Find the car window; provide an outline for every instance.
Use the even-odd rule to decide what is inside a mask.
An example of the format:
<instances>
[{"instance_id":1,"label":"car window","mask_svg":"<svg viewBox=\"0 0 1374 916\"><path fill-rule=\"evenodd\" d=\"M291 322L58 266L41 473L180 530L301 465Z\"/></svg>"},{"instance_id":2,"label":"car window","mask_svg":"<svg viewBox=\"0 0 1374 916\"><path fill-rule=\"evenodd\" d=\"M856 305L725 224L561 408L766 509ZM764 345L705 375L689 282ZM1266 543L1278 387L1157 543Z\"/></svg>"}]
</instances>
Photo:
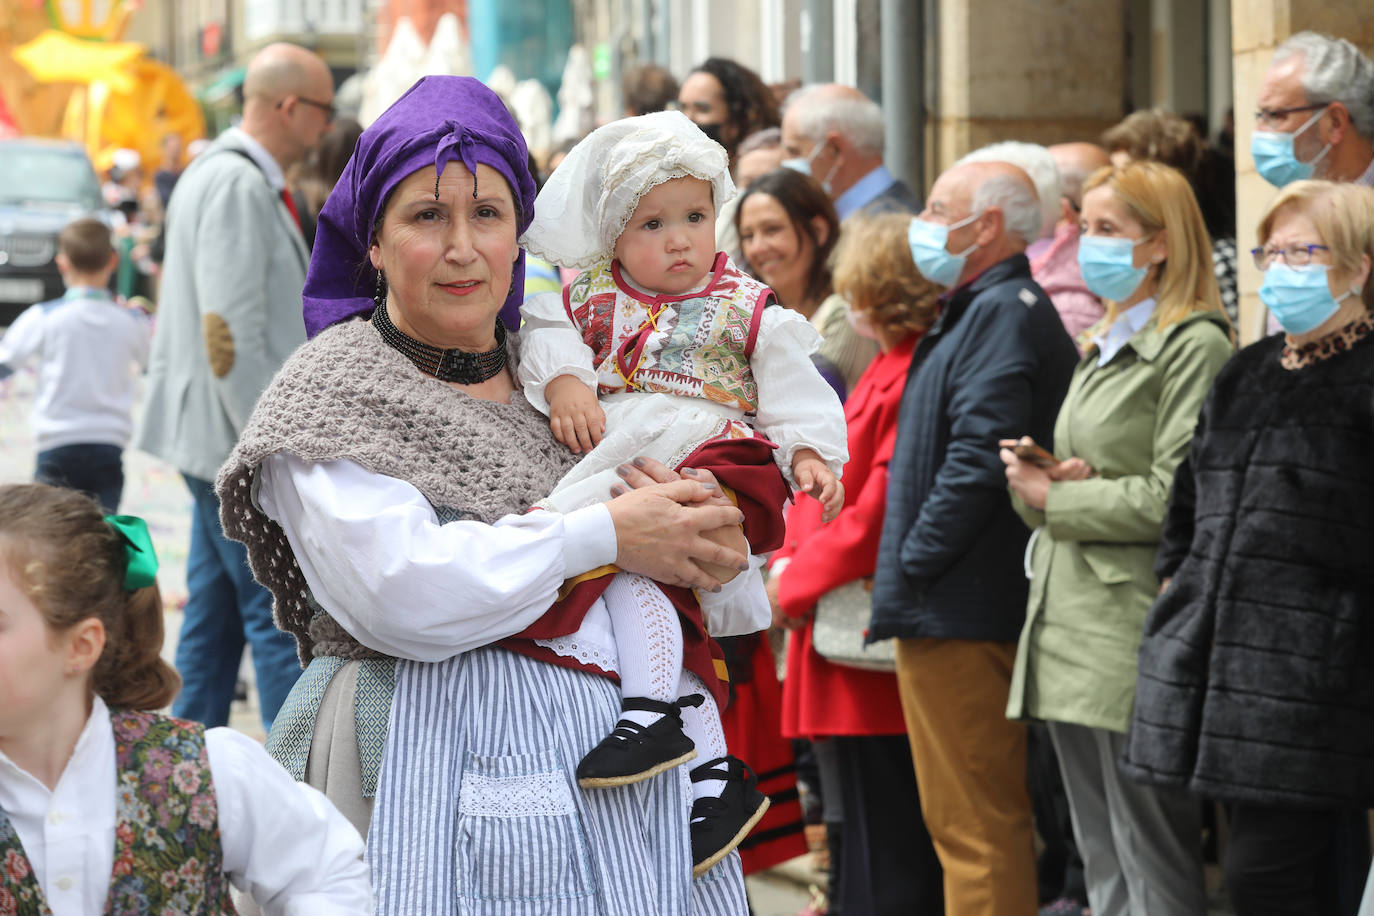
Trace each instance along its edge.
<instances>
[{"instance_id":1,"label":"car window","mask_svg":"<svg viewBox=\"0 0 1374 916\"><path fill-rule=\"evenodd\" d=\"M59 150L0 145L0 204L74 204L92 211L100 206L99 186L89 162L82 156Z\"/></svg>"}]
</instances>

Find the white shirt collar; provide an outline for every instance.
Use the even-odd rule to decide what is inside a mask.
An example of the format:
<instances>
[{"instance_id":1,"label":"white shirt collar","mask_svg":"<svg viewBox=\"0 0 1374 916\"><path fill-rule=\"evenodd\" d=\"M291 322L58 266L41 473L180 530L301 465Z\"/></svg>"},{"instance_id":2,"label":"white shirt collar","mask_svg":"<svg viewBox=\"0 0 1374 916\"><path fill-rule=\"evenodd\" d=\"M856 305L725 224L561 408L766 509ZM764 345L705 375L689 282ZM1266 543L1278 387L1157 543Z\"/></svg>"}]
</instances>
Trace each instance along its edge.
<instances>
[{"instance_id":1,"label":"white shirt collar","mask_svg":"<svg viewBox=\"0 0 1374 916\"><path fill-rule=\"evenodd\" d=\"M244 149L262 171L273 189L279 191L285 188L284 174L280 165L266 148L250 134L238 127L231 127L225 132L232 134L242 145Z\"/></svg>"},{"instance_id":2,"label":"white shirt collar","mask_svg":"<svg viewBox=\"0 0 1374 916\"><path fill-rule=\"evenodd\" d=\"M1106 365L1149 321L1156 305L1154 298L1147 298L1118 315L1110 328L1091 337L1090 341L1098 346L1098 366Z\"/></svg>"}]
</instances>

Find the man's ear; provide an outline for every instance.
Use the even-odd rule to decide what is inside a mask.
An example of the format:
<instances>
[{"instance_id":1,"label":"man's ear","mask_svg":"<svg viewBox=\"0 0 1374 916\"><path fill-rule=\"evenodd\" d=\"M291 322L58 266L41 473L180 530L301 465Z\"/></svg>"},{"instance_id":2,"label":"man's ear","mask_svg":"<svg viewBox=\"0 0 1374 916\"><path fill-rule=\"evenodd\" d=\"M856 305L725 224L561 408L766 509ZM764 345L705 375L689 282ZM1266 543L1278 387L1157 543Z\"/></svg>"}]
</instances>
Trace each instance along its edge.
<instances>
[{"instance_id":1,"label":"man's ear","mask_svg":"<svg viewBox=\"0 0 1374 916\"><path fill-rule=\"evenodd\" d=\"M1351 119L1348 110L1342 102L1332 102L1328 108L1327 112L1329 124L1326 131L1324 142L1336 145L1340 143L1351 128Z\"/></svg>"},{"instance_id":2,"label":"man's ear","mask_svg":"<svg viewBox=\"0 0 1374 916\"><path fill-rule=\"evenodd\" d=\"M1077 226L1079 219L1079 212L1074 208L1072 203L1067 195L1062 195L1059 200L1060 210L1060 220L1065 223Z\"/></svg>"},{"instance_id":3,"label":"man's ear","mask_svg":"<svg viewBox=\"0 0 1374 916\"><path fill-rule=\"evenodd\" d=\"M997 206L989 206L982 216L983 222L975 238L980 247L988 245L1004 234L1005 226L1005 219L1001 208Z\"/></svg>"}]
</instances>

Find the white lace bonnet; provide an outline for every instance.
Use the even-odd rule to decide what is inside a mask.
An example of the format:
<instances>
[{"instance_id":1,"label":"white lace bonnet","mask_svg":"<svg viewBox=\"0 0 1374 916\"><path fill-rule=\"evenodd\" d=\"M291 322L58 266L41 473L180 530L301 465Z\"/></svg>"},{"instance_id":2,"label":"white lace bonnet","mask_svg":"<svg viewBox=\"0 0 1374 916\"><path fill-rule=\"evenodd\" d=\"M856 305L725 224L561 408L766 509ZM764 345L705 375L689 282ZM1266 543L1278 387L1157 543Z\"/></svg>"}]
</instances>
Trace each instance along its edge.
<instances>
[{"instance_id":1,"label":"white lace bonnet","mask_svg":"<svg viewBox=\"0 0 1374 916\"><path fill-rule=\"evenodd\" d=\"M616 121L596 129L570 151L535 199L535 219L519 242L529 252L560 267L584 269L608 258L643 195L656 186L674 178L690 176L711 182L716 212L735 194L724 149L679 111L655 113Z\"/></svg>"}]
</instances>

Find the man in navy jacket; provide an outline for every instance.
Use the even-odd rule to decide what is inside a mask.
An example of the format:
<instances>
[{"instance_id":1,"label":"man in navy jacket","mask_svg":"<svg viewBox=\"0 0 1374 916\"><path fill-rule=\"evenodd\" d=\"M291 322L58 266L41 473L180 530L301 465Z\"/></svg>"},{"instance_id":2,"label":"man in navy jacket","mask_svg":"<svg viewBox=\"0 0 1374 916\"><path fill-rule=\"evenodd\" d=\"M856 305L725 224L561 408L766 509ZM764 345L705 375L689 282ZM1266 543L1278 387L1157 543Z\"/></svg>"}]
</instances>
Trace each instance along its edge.
<instances>
[{"instance_id":1,"label":"man in navy jacket","mask_svg":"<svg viewBox=\"0 0 1374 916\"><path fill-rule=\"evenodd\" d=\"M1049 298L1032 279L1024 248L1038 234L1041 209L1027 174L1007 163L985 162L957 166L940 175L911 231L912 253L926 278L950 287L939 318L918 345L902 401L874 590L870 639L897 638L897 670L925 819L944 868L947 916L1034 916L1037 899L1031 809L1025 781L1025 728L1005 718L1011 668L1028 592L1021 560L1029 533L1011 509L997 440L1027 435L1047 444L1078 355Z\"/></svg>"}]
</instances>

